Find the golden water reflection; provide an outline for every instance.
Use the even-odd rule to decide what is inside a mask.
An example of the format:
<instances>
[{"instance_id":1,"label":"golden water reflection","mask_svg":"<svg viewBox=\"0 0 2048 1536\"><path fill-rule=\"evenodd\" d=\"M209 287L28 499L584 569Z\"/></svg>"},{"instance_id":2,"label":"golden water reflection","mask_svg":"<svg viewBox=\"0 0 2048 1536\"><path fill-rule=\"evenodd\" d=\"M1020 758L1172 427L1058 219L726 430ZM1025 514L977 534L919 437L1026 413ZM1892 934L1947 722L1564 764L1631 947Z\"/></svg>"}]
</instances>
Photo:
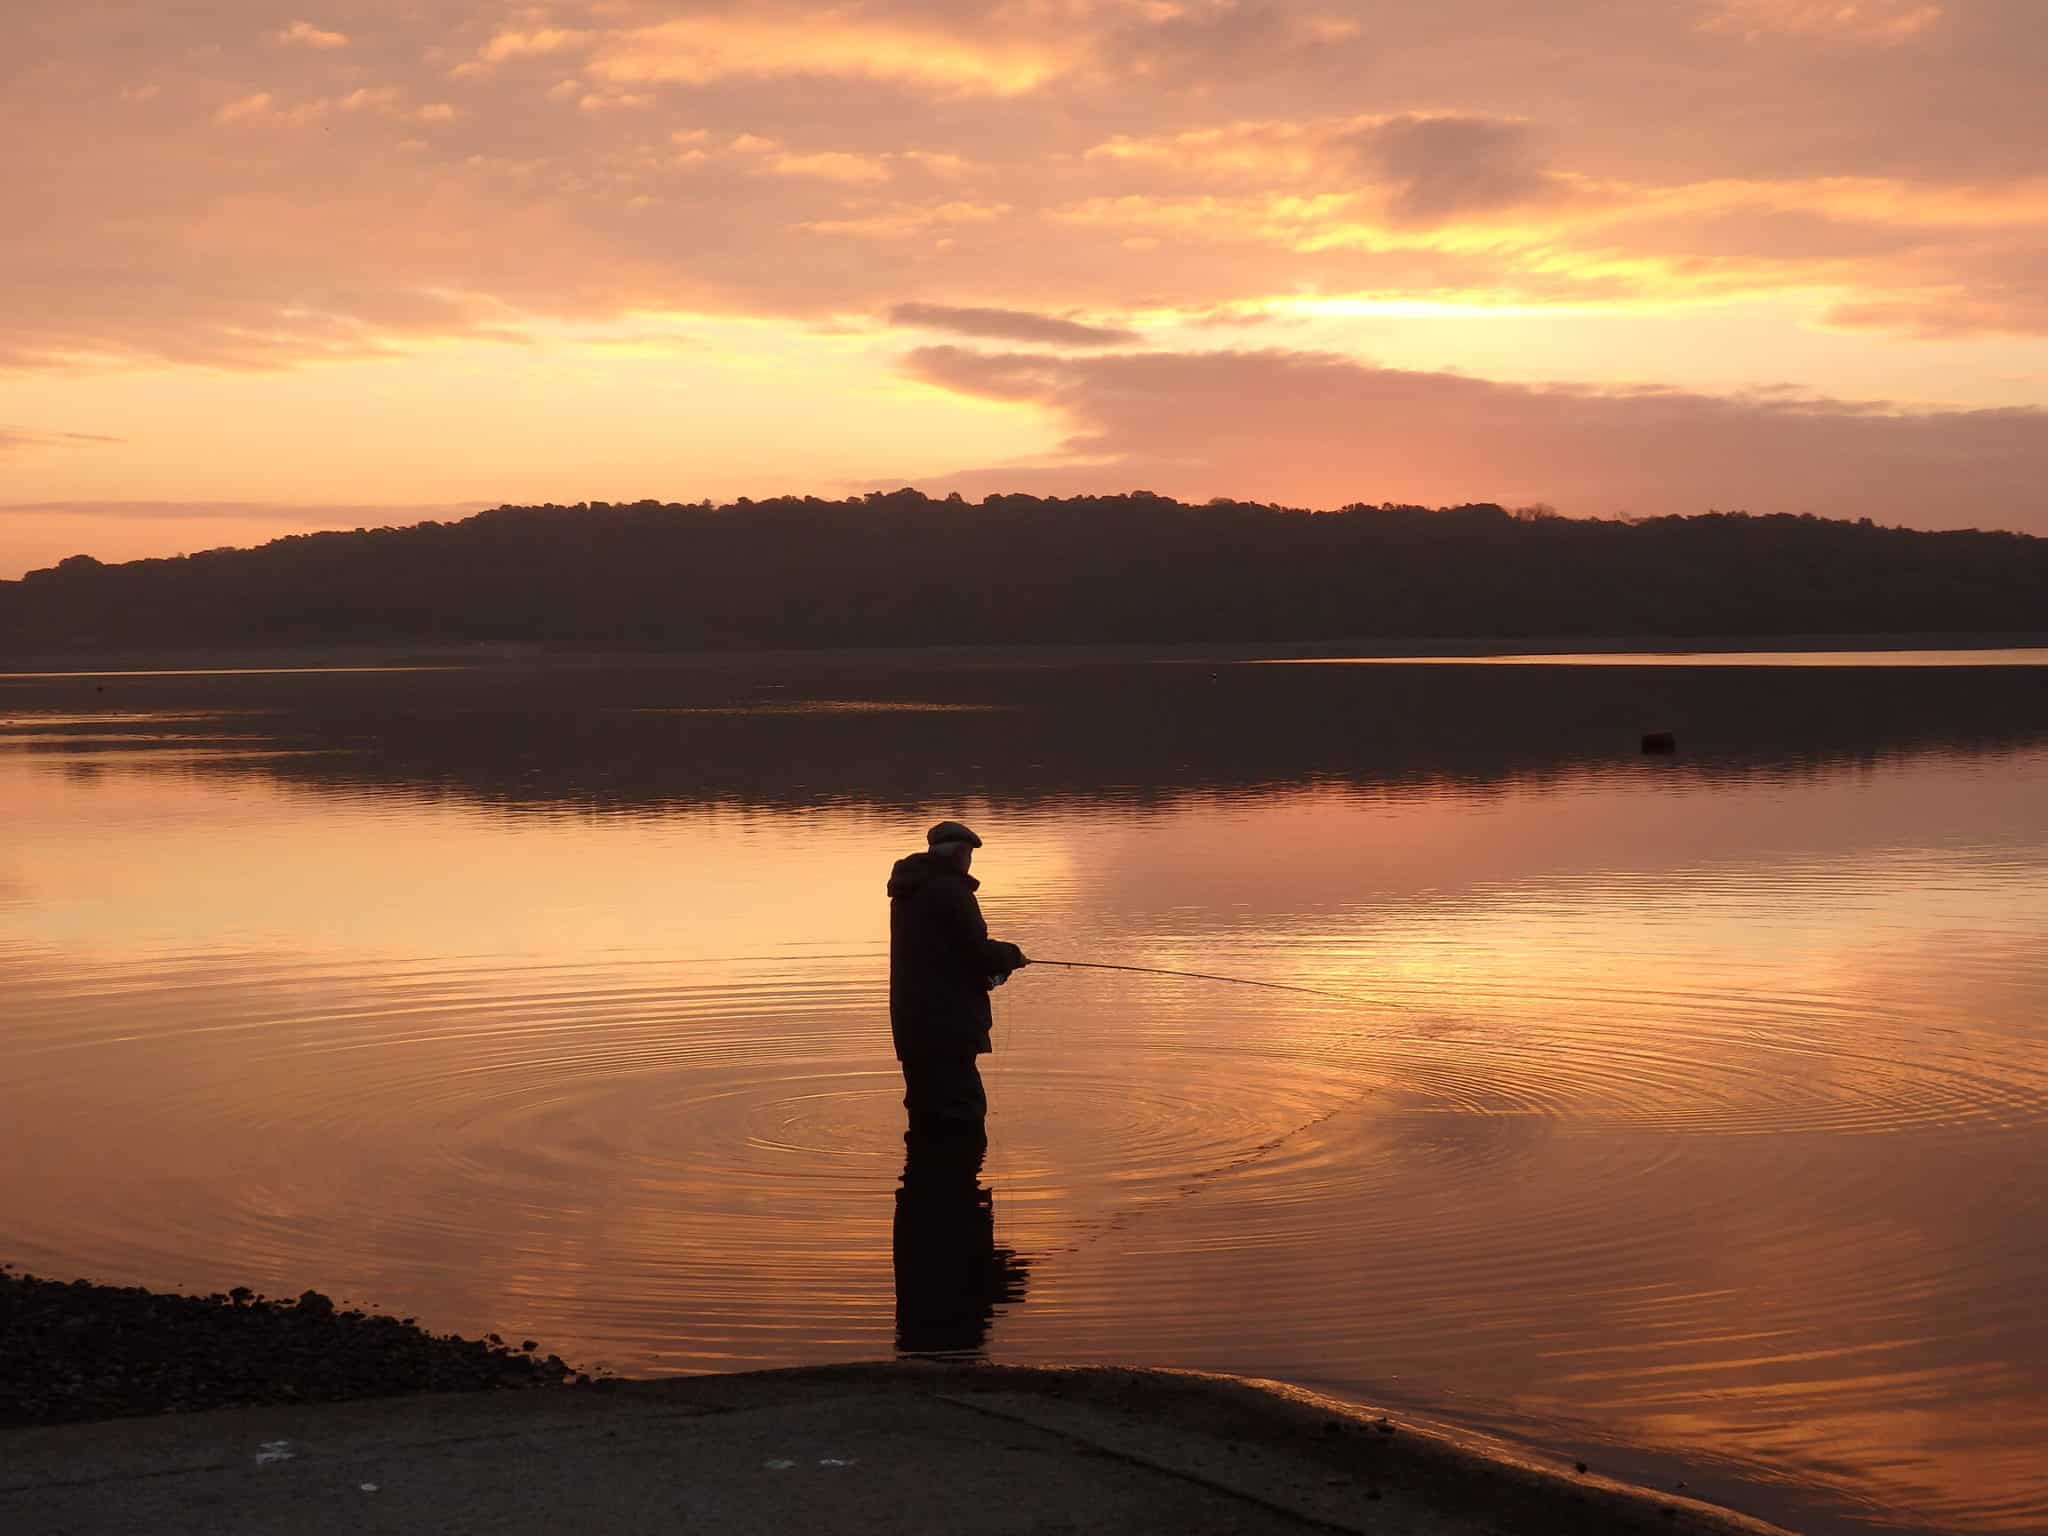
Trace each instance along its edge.
<instances>
[{"instance_id":1,"label":"golden water reflection","mask_svg":"<svg viewBox=\"0 0 2048 1536\"><path fill-rule=\"evenodd\" d=\"M1694 1491L1823 1528L2032 1529L2048 1499L2048 1330L2036 1303L2047 1281L2048 745L1952 746L1673 772L1624 757L1445 777L1400 770L1252 773L1080 795L970 785L934 807L845 792L877 737L793 737L809 754L771 769L814 790L677 799L614 792L614 740L572 794L546 762L522 793L394 743L394 728L292 732L230 689L214 714L176 698L115 730L231 734L233 751L105 751L103 713L15 697L1 713L28 742L0 755L9 833L0 860L0 1149L7 1258L46 1273L195 1288L321 1289L469 1333L495 1329L619 1371L698 1370L885 1356L901 1342L902 1109L884 1014L885 872L940 809L975 824L991 925L1035 954L1236 974L1346 994L1340 999L1101 973L1027 971L999 993L986 1164L937 1183L952 1234L979 1232L956 1197L986 1187L1010 1285L975 1326L1001 1360L1108 1359L1274 1376L1547 1440L1681 1456ZM980 716L785 707L766 717L688 716L689 729L976 733ZM1038 715L1000 681L984 684L992 719ZM649 707L742 708L698 692ZM861 696L834 677L812 690L827 702Z\"/></svg>"}]
</instances>

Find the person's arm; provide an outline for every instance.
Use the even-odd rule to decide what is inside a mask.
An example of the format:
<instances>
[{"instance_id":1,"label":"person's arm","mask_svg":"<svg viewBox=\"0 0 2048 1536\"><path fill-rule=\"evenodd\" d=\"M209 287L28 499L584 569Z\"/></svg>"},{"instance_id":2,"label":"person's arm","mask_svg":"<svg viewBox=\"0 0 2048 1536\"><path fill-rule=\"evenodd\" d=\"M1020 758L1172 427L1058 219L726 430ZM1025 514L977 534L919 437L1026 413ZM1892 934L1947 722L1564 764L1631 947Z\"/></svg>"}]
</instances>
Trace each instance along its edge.
<instances>
[{"instance_id":1,"label":"person's arm","mask_svg":"<svg viewBox=\"0 0 2048 1536\"><path fill-rule=\"evenodd\" d=\"M973 969L986 976L1004 976L1030 962L1016 944L989 939L986 924L973 891L964 884L947 882L943 911L946 928L962 951L966 954Z\"/></svg>"}]
</instances>

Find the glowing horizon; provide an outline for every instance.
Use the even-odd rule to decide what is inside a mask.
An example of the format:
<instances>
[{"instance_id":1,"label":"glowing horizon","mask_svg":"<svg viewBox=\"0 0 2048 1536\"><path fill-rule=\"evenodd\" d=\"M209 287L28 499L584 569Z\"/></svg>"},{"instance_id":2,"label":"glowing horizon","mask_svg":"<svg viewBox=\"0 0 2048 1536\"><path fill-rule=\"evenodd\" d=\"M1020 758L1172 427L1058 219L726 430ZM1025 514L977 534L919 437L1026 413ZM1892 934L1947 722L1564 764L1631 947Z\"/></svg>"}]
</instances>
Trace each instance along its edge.
<instances>
[{"instance_id":1,"label":"glowing horizon","mask_svg":"<svg viewBox=\"0 0 2048 1536\"><path fill-rule=\"evenodd\" d=\"M197 8L79 7L17 17L0 68L0 154L14 213L0 260L0 578L82 551L110 560L523 502L838 495L866 487L1229 495L1298 504L1547 500L1572 516L1705 511L1710 505L2048 533L2048 114L2038 88L2048 57L2027 0L1697 0L1621 12L1590 0L1452 0L1424 11L1354 0L868 0L836 7L625 0L288 8L212 0Z\"/></svg>"}]
</instances>

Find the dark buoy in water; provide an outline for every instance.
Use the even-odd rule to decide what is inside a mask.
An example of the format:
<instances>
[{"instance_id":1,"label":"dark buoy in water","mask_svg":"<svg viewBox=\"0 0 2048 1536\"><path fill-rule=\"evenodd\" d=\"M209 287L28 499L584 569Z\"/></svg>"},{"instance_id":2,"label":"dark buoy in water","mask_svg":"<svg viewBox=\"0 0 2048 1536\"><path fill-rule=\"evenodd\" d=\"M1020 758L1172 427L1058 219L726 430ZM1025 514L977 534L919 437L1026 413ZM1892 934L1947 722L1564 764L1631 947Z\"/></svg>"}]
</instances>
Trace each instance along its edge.
<instances>
[{"instance_id":1,"label":"dark buoy in water","mask_svg":"<svg viewBox=\"0 0 2048 1536\"><path fill-rule=\"evenodd\" d=\"M1676 741L1675 734L1670 732L1652 732L1643 734L1641 738L1641 751L1646 754L1673 754L1676 750Z\"/></svg>"}]
</instances>

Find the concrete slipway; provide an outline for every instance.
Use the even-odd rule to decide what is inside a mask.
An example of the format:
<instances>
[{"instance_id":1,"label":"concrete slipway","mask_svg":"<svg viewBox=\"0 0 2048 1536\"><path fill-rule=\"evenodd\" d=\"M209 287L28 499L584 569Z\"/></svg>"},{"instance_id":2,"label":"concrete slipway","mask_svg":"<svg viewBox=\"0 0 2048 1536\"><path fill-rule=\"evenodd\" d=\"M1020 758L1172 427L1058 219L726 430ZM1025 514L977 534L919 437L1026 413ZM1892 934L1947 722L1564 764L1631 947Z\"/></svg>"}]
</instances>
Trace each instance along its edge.
<instances>
[{"instance_id":1,"label":"concrete slipway","mask_svg":"<svg viewBox=\"0 0 2048 1536\"><path fill-rule=\"evenodd\" d=\"M905 1364L831 1368L217 1412L0 1433L0 1531L10 1536L184 1536L323 1536L327 1533L562 1533L1041 1532L1310 1533L1769 1533L1776 1529L1681 1498L1480 1452L1416 1424L1261 1385L1168 1373Z\"/></svg>"}]
</instances>

